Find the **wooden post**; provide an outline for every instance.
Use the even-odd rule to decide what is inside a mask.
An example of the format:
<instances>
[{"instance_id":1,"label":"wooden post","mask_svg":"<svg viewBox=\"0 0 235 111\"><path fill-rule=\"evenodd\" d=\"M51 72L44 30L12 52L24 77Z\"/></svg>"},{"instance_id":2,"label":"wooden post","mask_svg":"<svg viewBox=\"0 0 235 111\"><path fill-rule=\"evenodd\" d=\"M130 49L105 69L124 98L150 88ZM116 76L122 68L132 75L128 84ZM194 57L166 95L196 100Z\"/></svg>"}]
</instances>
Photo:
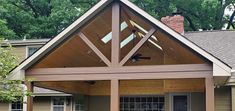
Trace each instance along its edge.
<instances>
[{"instance_id":1,"label":"wooden post","mask_svg":"<svg viewBox=\"0 0 235 111\"><path fill-rule=\"evenodd\" d=\"M115 67L119 65L120 47L120 7L119 3L114 3L112 7L112 41L111 56L111 64L114 68Z\"/></svg>"},{"instance_id":2,"label":"wooden post","mask_svg":"<svg viewBox=\"0 0 235 111\"><path fill-rule=\"evenodd\" d=\"M33 111L33 96L31 95L32 96L28 96L27 99L27 111ZM25 84L27 88L28 91L33 92L33 82L25 82Z\"/></svg>"},{"instance_id":3,"label":"wooden post","mask_svg":"<svg viewBox=\"0 0 235 111\"><path fill-rule=\"evenodd\" d=\"M214 103L214 85L213 78L212 77L208 77L206 79L205 77L205 82L206 90L205 91L206 95L205 93L206 99L206 111L214 111L215 106Z\"/></svg>"},{"instance_id":4,"label":"wooden post","mask_svg":"<svg viewBox=\"0 0 235 111\"><path fill-rule=\"evenodd\" d=\"M119 101L119 97L120 99L119 92L119 80L117 79L113 79L115 80L111 80L111 97L109 98L111 98L110 102L111 100L110 107L110 111L119 111L119 106L120 108Z\"/></svg>"},{"instance_id":5,"label":"wooden post","mask_svg":"<svg viewBox=\"0 0 235 111\"><path fill-rule=\"evenodd\" d=\"M235 111L235 86L231 86L231 94L232 98L231 103L232 111Z\"/></svg>"}]
</instances>

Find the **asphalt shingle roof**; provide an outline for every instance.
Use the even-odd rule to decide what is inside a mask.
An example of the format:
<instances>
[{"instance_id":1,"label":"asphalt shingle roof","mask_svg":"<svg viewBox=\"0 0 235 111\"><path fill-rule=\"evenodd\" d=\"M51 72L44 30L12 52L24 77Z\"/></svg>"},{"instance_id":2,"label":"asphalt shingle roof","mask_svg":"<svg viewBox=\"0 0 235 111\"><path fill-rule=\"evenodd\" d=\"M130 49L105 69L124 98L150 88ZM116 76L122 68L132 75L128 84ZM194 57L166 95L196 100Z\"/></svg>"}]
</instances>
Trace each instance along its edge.
<instances>
[{"instance_id":1,"label":"asphalt shingle roof","mask_svg":"<svg viewBox=\"0 0 235 111\"><path fill-rule=\"evenodd\" d=\"M184 36L197 45L214 56L219 59L223 62L230 66L230 67L235 68L235 31L200 31L198 32L191 32L185 33L185 35Z\"/></svg>"}]
</instances>

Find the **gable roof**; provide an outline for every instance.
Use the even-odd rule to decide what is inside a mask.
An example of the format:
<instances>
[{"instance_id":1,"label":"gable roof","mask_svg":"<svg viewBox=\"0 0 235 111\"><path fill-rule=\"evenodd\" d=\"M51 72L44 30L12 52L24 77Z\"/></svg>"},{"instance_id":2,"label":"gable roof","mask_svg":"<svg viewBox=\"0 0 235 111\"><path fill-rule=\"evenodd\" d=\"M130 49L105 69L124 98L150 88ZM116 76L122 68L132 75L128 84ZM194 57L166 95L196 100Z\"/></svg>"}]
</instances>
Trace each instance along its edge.
<instances>
[{"instance_id":1,"label":"gable roof","mask_svg":"<svg viewBox=\"0 0 235 111\"><path fill-rule=\"evenodd\" d=\"M235 31L206 31L200 32L200 31L198 32L189 32L185 34L185 37L196 44L200 47L207 51L207 52L211 54L225 63L234 69L235 67Z\"/></svg>"},{"instance_id":2,"label":"gable roof","mask_svg":"<svg viewBox=\"0 0 235 111\"><path fill-rule=\"evenodd\" d=\"M221 61L193 43L184 37L180 34L176 32L161 22L157 20L141 9L129 1L127 0L102 0L99 2L93 7L63 31L51 40L41 48L35 53L24 61L17 67L13 70L11 75L9 77L10 79L14 78L15 79L20 79L20 80L24 79L24 71L32 65L49 52L59 44L63 42L66 38L78 29L108 5L114 1L117 1L123 4L144 18L154 25L155 25L159 28L165 31L173 37L181 42L187 46L200 54L218 66L225 71L230 74L231 70L231 67Z\"/></svg>"}]
</instances>

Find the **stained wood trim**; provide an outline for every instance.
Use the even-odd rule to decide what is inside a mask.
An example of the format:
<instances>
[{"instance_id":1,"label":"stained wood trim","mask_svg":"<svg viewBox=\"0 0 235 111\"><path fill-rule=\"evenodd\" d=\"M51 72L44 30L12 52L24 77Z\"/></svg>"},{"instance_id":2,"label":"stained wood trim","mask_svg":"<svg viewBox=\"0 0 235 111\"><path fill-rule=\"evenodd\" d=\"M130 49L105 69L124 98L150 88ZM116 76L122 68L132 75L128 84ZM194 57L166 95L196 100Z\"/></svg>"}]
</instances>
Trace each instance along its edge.
<instances>
[{"instance_id":1,"label":"stained wood trim","mask_svg":"<svg viewBox=\"0 0 235 111\"><path fill-rule=\"evenodd\" d=\"M155 79L186 78L203 78L212 76L212 67L206 64L192 64L188 65L169 65L151 66L147 66L143 67L139 66L129 66L112 68L102 67L79 68L43 68L33 69L26 71L26 78L33 78L34 81L67 81L72 80L70 81L77 80L102 80L121 79L125 80L134 79Z\"/></svg>"},{"instance_id":2,"label":"stained wood trim","mask_svg":"<svg viewBox=\"0 0 235 111\"><path fill-rule=\"evenodd\" d=\"M130 52L123 58L119 65L120 66L122 66L132 57L130 56L134 56L133 55L146 41L153 35L156 30L155 28L151 28L153 29L149 29L151 30L142 38Z\"/></svg>"},{"instance_id":3,"label":"stained wood trim","mask_svg":"<svg viewBox=\"0 0 235 111\"><path fill-rule=\"evenodd\" d=\"M209 77L205 78L206 94L205 92L206 99L205 103L206 101L206 111L214 111L215 106L214 101L215 100L214 97L214 86L213 77Z\"/></svg>"},{"instance_id":4,"label":"stained wood trim","mask_svg":"<svg viewBox=\"0 0 235 111\"><path fill-rule=\"evenodd\" d=\"M183 78L181 79L192 78L204 78L209 77L212 75L212 71L193 71L189 72L161 72L153 73L155 72L145 73L125 73L117 74L119 73L103 74L67 74L55 75L57 74L51 75L45 75L41 74L35 75L27 75L26 78L30 78L34 80L32 81L78 81L97 80L109 80L116 79L125 80L129 80L140 79L138 80L145 79L178 79Z\"/></svg>"},{"instance_id":5,"label":"stained wood trim","mask_svg":"<svg viewBox=\"0 0 235 111\"><path fill-rule=\"evenodd\" d=\"M119 3L115 2L114 4L113 2L112 11L112 43L111 47L112 45L111 52L111 63L113 67L114 67L118 66L120 57L120 7Z\"/></svg>"},{"instance_id":6,"label":"stained wood trim","mask_svg":"<svg viewBox=\"0 0 235 111\"><path fill-rule=\"evenodd\" d=\"M130 66L111 68L113 67L91 67L67 68L37 68L26 71L26 76L29 75L52 75L77 74L102 74L121 73L145 73L170 72L184 72L203 71L212 71L212 67L210 65L206 64L189 64L185 65L169 65L143 66Z\"/></svg>"},{"instance_id":7,"label":"stained wood trim","mask_svg":"<svg viewBox=\"0 0 235 111\"><path fill-rule=\"evenodd\" d=\"M110 104L111 108L110 106L110 111L119 111L120 104L119 99L120 99L119 90L119 80L117 79L113 79L115 80L111 80L111 91L110 100Z\"/></svg>"},{"instance_id":8,"label":"stained wood trim","mask_svg":"<svg viewBox=\"0 0 235 111\"><path fill-rule=\"evenodd\" d=\"M111 63L103 54L89 39L81 32L79 32L78 35L93 51L98 55L96 56L99 56L102 61L103 59L103 61L106 65L111 66Z\"/></svg>"}]
</instances>

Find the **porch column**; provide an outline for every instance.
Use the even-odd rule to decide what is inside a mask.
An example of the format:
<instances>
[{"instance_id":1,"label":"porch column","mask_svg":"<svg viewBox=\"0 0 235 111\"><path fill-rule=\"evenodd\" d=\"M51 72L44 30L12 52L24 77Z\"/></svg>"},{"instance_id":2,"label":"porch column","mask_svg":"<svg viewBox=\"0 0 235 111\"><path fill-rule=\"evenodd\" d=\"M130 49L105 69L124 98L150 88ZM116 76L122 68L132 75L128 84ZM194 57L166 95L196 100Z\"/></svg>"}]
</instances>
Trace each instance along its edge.
<instances>
[{"instance_id":1,"label":"porch column","mask_svg":"<svg viewBox=\"0 0 235 111\"><path fill-rule=\"evenodd\" d=\"M33 111L33 96L31 95L32 96L28 96L27 99L27 111ZM25 84L27 88L28 91L33 92L33 82L25 82Z\"/></svg>"},{"instance_id":2,"label":"porch column","mask_svg":"<svg viewBox=\"0 0 235 111\"><path fill-rule=\"evenodd\" d=\"M205 93L206 99L206 111L214 111L214 106L215 108L214 103L214 86L213 77L208 77L206 78L205 79L205 88L206 90L205 91L206 95Z\"/></svg>"},{"instance_id":3,"label":"porch column","mask_svg":"<svg viewBox=\"0 0 235 111\"><path fill-rule=\"evenodd\" d=\"M235 111L235 86L231 86L231 94L232 98L231 103L232 107L231 105L232 108L232 111Z\"/></svg>"},{"instance_id":4,"label":"porch column","mask_svg":"<svg viewBox=\"0 0 235 111\"><path fill-rule=\"evenodd\" d=\"M110 111L119 111L119 105L120 107L119 102L119 97L120 99L119 92L119 80L115 79L113 80L111 80L111 93L110 98L111 98L110 102L111 101L110 107Z\"/></svg>"}]
</instances>

